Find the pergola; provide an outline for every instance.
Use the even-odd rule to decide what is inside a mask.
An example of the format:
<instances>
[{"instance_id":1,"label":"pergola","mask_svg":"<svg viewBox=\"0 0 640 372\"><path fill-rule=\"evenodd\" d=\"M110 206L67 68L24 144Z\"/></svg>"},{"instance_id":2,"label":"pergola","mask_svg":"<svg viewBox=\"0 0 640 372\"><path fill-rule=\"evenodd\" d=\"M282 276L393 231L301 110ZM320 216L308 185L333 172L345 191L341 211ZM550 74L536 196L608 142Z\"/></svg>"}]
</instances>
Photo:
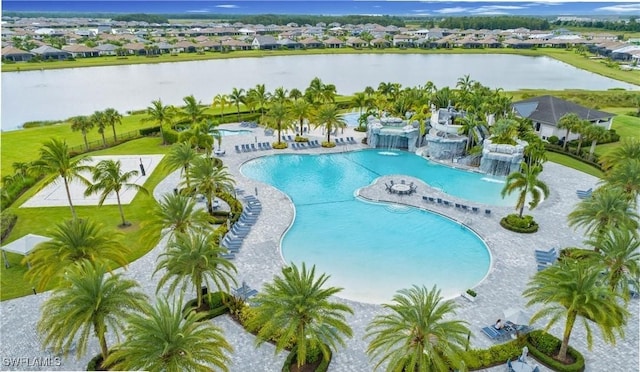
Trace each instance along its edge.
<instances>
[{"instance_id":1,"label":"pergola","mask_svg":"<svg viewBox=\"0 0 640 372\"><path fill-rule=\"evenodd\" d=\"M39 244L43 242L51 240L51 238L39 235L33 234L28 234L4 246L0 247L3 252L2 252L6 268L9 268L9 263L7 257L6 252L9 252L21 255L26 256Z\"/></svg>"}]
</instances>

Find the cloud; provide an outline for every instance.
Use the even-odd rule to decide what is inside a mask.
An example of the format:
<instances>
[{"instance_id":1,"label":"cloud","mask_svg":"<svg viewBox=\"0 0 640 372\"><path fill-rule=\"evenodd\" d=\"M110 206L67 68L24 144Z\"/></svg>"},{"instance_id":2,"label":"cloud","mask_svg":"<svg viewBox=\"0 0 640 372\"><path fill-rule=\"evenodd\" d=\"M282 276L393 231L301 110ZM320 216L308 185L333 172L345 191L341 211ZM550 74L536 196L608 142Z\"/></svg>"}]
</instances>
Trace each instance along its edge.
<instances>
[{"instance_id":1,"label":"cloud","mask_svg":"<svg viewBox=\"0 0 640 372\"><path fill-rule=\"evenodd\" d=\"M185 12L190 13L208 13L209 11L210 10L202 9L199 9L195 10L188 10Z\"/></svg>"},{"instance_id":2,"label":"cloud","mask_svg":"<svg viewBox=\"0 0 640 372\"><path fill-rule=\"evenodd\" d=\"M524 9L527 7L523 6L518 6L496 5L492 5L490 6L482 6L475 9L470 9L470 12L477 13L481 13L485 14L489 13L498 12L497 14L505 14L504 10L515 10Z\"/></svg>"},{"instance_id":3,"label":"cloud","mask_svg":"<svg viewBox=\"0 0 640 372\"><path fill-rule=\"evenodd\" d=\"M454 7L450 8L444 8L437 10L435 10L436 13L445 14L459 13L467 11L472 8L458 7Z\"/></svg>"},{"instance_id":4,"label":"cloud","mask_svg":"<svg viewBox=\"0 0 640 372\"><path fill-rule=\"evenodd\" d=\"M224 8L231 9L238 8L238 6L237 5L229 4L220 4L222 5L217 5L214 7L219 8Z\"/></svg>"},{"instance_id":5,"label":"cloud","mask_svg":"<svg viewBox=\"0 0 640 372\"><path fill-rule=\"evenodd\" d=\"M613 5L602 7L596 8L596 10L611 12L617 13L638 12L640 12L640 4L615 4L617 5Z\"/></svg>"},{"instance_id":6,"label":"cloud","mask_svg":"<svg viewBox=\"0 0 640 372\"><path fill-rule=\"evenodd\" d=\"M474 12L474 14L479 15L506 15L510 14L508 12L500 11L485 11L481 12Z\"/></svg>"}]
</instances>

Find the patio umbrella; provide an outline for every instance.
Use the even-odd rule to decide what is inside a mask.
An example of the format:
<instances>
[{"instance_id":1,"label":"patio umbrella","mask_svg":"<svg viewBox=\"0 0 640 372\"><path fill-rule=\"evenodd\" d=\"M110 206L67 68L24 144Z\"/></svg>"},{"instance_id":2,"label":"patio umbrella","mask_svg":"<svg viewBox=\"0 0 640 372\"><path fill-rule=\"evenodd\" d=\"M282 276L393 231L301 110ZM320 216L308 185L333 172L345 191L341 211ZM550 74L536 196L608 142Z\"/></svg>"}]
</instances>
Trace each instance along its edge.
<instances>
[{"instance_id":1,"label":"patio umbrella","mask_svg":"<svg viewBox=\"0 0 640 372\"><path fill-rule=\"evenodd\" d=\"M503 311L503 315L504 319L508 320L515 324L520 325L528 325L531 317L526 311L520 308L509 308Z\"/></svg>"}]
</instances>

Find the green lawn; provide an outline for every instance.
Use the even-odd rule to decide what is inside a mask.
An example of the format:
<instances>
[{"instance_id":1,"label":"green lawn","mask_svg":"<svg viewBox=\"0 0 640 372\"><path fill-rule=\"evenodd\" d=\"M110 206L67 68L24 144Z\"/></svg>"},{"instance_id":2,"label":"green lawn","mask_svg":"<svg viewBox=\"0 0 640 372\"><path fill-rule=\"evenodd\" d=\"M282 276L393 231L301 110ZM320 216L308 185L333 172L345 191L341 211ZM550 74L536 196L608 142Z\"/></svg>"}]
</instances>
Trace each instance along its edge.
<instances>
[{"instance_id":1,"label":"green lawn","mask_svg":"<svg viewBox=\"0 0 640 372\"><path fill-rule=\"evenodd\" d=\"M130 262L144 255L157 244L159 237L159 231L145 231L141 223L149 219L149 211L155 206L155 201L151 193L157 184L169 173L160 166L155 169L144 185L150 192L150 196L138 193L130 205L123 206L125 215L128 221L132 222L131 226L123 229L116 227L121 222L117 205L100 207L82 206L75 207L79 217L90 217L114 233L121 234L119 239L133 251L127 258ZM71 218L69 207L49 207L45 208L11 208L19 218L5 244L29 233L46 235L50 228L61 221ZM0 299L3 300L23 296L32 293L32 285L24 280L25 266L20 263L22 256L8 253L8 259L11 265L9 269L5 268L3 259L0 259ZM162 146L159 138L144 138L126 143L107 150L91 153L91 155L112 155L155 154L166 153L169 147ZM18 206L34 194L37 187L33 187L13 205Z\"/></svg>"},{"instance_id":2,"label":"green lawn","mask_svg":"<svg viewBox=\"0 0 640 372\"><path fill-rule=\"evenodd\" d=\"M604 174L598 169L592 166L577 160L571 157L561 154L547 151L546 155L548 160L549 161L563 165L583 172L597 177L602 178Z\"/></svg>"},{"instance_id":3,"label":"green lawn","mask_svg":"<svg viewBox=\"0 0 640 372\"><path fill-rule=\"evenodd\" d=\"M622 138L629 137L640 137L640 118L622 114L615 117L613 122L612 127ZM619 146L620 142L597 145L596 147L595 154L602 155L611 150ZM632 110L627 109L627 110L621 112L628 112ZM616 110L609 110L609 112L618 111Z\"/></svg>"}]
</instances>

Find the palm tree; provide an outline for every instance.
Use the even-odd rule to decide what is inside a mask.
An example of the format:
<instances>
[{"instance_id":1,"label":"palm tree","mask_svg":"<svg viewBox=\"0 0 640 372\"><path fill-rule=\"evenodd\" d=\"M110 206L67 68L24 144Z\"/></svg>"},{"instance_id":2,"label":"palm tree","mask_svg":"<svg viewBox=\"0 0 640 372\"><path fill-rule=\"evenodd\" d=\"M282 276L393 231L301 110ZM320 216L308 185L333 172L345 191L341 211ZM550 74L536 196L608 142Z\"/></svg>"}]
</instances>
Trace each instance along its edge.
<instances>
[{"instance_id":1,"label":"palm tree","mask_svg":"<svg viewBox=\"0 0 640 372\"><path fill-rule=\"evenodd\" d=\"M607 152L601 157L600 162L605 170L609 170L619 164L625 159L633 159L640 160L640 137L630 137L622 140L619 146Z\"/></svg>"},{"instance_id":2,"label":"palm tree","mask_svg":"<svg viewBox=\"0 0 640 372\"><path fill-rule=\"evenodd\" d=\"M521 172L514 172L509 175L506 180L505 186L501 192L503 199L506 195L510 195L513 191L520 190L516 205L516 209L519 210L519 217L522 218L525 203L527 195L531 195L531 199L529 202L529 206L530 210L534 209L539 203L543 194L545 198L548 197L549 191L548 186L542 181L538 179L538 175L542 172L542 166L538 164L529 165L525 162L521 162Z\"/></svg>"},{"instance_id":3,"label":"palm tree","mask_svg":"<svg viewBox=\"0 0 640 372\"><path fill-rule=\"evenodd\" d=\"M232 351L232 347L224 338L221 330L210 322L202 321L203 313L190 312L185 315L182 310L182 298L171 304L166 298L158 300L154 308L150 309L146 314L135 314L128 318L128 326L124 332L126 340L113 351L105 363L112 368L119 370L181 371L210 371L213 366L222 371L228 371L229 359L226 353Z\"/></svg>"},{"instance_id":4,"label":"palm tree","mask_svg":"<svg viewBox=\"0 0 640 372\"><path fill-rule=\"evenodd\" d=\"M198 155L197 153L189 143L185 142L173 144L166 158L165 167L170 171L174 171L181 168L181 177L186 177L186 186L188 190L191 190L190 181L188 171L190 165Z\"/></svg>"},{"instance_id":5,"label":"palm tree","mask_svg":"<svg viewBox=\"0 0 640 372\"><path fill-rule=\"evenodd\" d=\"M587 120L581 120L576 126L574 129L577 134L579 134L578 144L576 152L576 154L580 156L581 152L582 144L584 140L584 139L590 131L592 126L598 126L594 124L593 124Z\"/></svg>"},{"instance_id":6,"label":"palm tree","mask_svg":"<svg viewBox=\"0 0 640 372\"><path fill-rule=\"evenodd\" d=\"M266 105L270 98L270 94L267 92L264 84L257 84L255 88L251 89L247 95L248 96L252 96L257 104L260 108L260 115L261 117L260 122L262 123L264 120L264 112Z\"/></svg>"},{"instance_id":7,"label":"palm tree","mask_svg":"<svg viewBox=\"0 0 640 372\"><path fill-rule=\"evenodd\" d=\"M607 278L610 291L619 292L624 299L628 302L630 293L628 285L632 283L637 287L640 276L640 241L637 235L631 231L624 229L611 229L598 240L590 240L586 243L595 248L600 254L594 255L595 263L600 265L606 268Z\"/></svg>"},{"instance_id":8,"label":"palm tree","mask_svg":"<svg viewBox=\"0 0 640 372\"><path fill-rule=\"evenodd\" d=\"M37 289L42 292L52 279L56 278L76 263L85 260L93 263L105 262L108 269L114 269L116 265L123 266L127 264L126 256L129 252L129 248L121 243L120 236L112 231L107 231L100 225L89 219L73 219L59 223L48 235L51 240L40 243L29 256L23 259L31 265L25 276L37 284Z\"/></svg>"},{"instance_id":9,"label":"palm tree","mask_svg":"<svg viewBox=\"0 0 640 372\"><path fill-rule=\"evenodd\" d=\"M166 146L166 141L164 135L164 128L163 130L165 124L170 124L176 112L174 107L169 105L163 105L161 99L152 101L151 106L147 107L147 117L143 118L142 121L152 121L157 122L160 128L160 132L162 139L162 144Z\"/></svg>"},{"instance_id":10,"label":"palm tree","mask_svg":"<svg viewBox=\"0 0 640 372\"><path fill-rule=\"evenodd\" d=\"M331 132L339 128L345 128L347 125L344 118L340 113L338 107L334 104L323 104L318 110L315 115L316 127L322 127L326 130L327 138L327 142L331 142L330 141Z\"/></svg>"},{"instance_id":11,"label":"palm tree","mask_svg":"<svg viewBox=\"0 0 640 372\"><path fill-rule=\"evenodd\" d=\"M367 328L367 337L373 337L366 352L373 358L379 358L376 368L380 367L383 363L388 363L388 371L449 371L451 366L457 369L463 369L462 356L469 332L465 322L457 320L445 320L455 314L457 307L456 303L452 300L443 301L440 291L434 286L430 291L423 287L414 286L409 289L401 289L393 298L393 304L382 305L391 313L376 316Z\"/></svg>"},{"instance_id":12,"label":"palm tree","mask_svg":"<svg viewBox=\"0 0 640 372\"><path fill-rule=\"evenodd\" d=\"M201 106L200 102L196 100L192 94L183 98L185 105L182 109L182 111L180 114L186 122L189 122L191 126L195 126L210 116L205 113L206 109L205 107Z\"/></svg>"},{"instance_id":13,"label":"palm tree","mask_svg":"<svg viewBox=\"0 0 640 372\"><path fill-rule=\"evenodd\" d=\"M345 314L353 314L352 309L343 304L329 301L330 297L340 292L341 288L331 287L322 289L329 277L323 273L319 278L315 279L315 265L308 271L303 263L301 271L295 264L282 270L282 276L276 276L272 283L267 283L264 287L264 291L255 297L255 317L249 320L249 329L262 326L258 332L257 344L259 345L278 335L276 343L276 353L282 351L290 341L294 340L296 348L296 360L299 367L305 364L311 355L320 351L326 360L329 356L329 348L336 350L338 344L344 346L343 336L352 337L352 331L345 319Z\"/></svg>"},{"instance_id":14,"label":"palm tree","mask_svg":"<svg viewBox=\"0 0 640 372\"><path fill-rule=\"evenodd\" d=\"M169 243L165 252L160 255L158 264L154 274L161 270L165 270L157 286L157 292L167 283L169 283L169 294L173 294L178 286L180 286L180 292L184 293L189 285L194 287L197 297L197 309L201 308L203 300L202 288L203 284L210 289L212 284L221 291L230 292L231 284L235 284L234 275L237 271L234 265L227 259L220 256L226 252L225 248L219 246L216 242L216 235L207 233L205 229L197 232L183 233L177 233Z\"/></svg>"},{"instance_id":15,"label":"palm tree","mask_svg":"<svg viewBox=\"0 0 640 372\"><path fill-rule=\"evenodd\" d=\"M195 200L188 196L177 194L165 194L153 210L150 224L152 225L149 231L165 230L168 234L177 233L185 233L194 229L198 229L210 226L210 219L208 213L201 209L197 209Z\"/></svg>"},{"instance_id":16,"label":"palm tree","mask_svg":"<svg viewBox=\"0 0 640 372\"><path fill-rule=\"evenodd\" d=\"M575 113L569 113L562 116L559 120L556 126L560 129L566 129L566 134L564 138L563 148L566 152L567 143L569 142L569 136L570 132L578 130L576 129L583 123L579 116Z\"/></svg>"},{"instance_id":17,"label":"palm tree","mask_svg":"<svg viewBox=\"0 0 640 372\"><path fill-rule=\"evenodd\" d=\"M295 101L303 97L303 96L302 92L298 89L296 88L292 88L289 93L289 97L290 99Z\"/></svg>"},{"instance_id":18,"label":"palm tree","mask_svg":"<svg viewBox=\"0 0 640 372\"><path fill-rule=\"evenodd\" d=\"M102 139L103 147L107 147L105 135L105 130L108 124L106 121L106 118L103 112L99 111L95 111L90 117L89 119L93 124L93 126L97 127L98 131L101 135Z\"/></svg>"},{"instance_id":19,"label":"palm tree","mask_svg":"<svg viewBox=\"0 0 640 372\"><path fill-rule=\"evenodd\" d=\"M298 120L299 124L299 132L302 137L303 134L304 120L310 116L312 107L310 103L306 101L302 100L297 100L292 103L290 110L290 114Z\"/></svg>"},{"instance_id":20,"label":"palm tree","mask_svg":"<svg viewBox=\"0 0 640 372\"><path fill-rule=\"evenodd\" d=\"M625 229L633 231L637 229L640 217L629 202L624 193L620 188L605 187L599 187L588 199L583 199L567 217L569 226L574 227L584 227L586 230L586 234L598 239L611 229Z\"/></svg>"},{"instance_id":21,"label":"palm tree","mask_svg":"<svg viewBox=\"0 0 640 372\"><path fill-rule=\"evenodd\" d=\"M587 131L586 130L586 135L587 139L591 141L591 146L589 152L589 160L592 160L595 150L597 143L603 141L607 140L611 134L605 128L598 125L591 125Z\"/></svg>"},{"instance_id":22,"label":"palm tree","mask_svg":"<svg viewBox=\"0 0 640 372\"><path fill-rule=\"evenodd\" d=\"M273 102L277 102L284 103L288 102L287 90L281 86L275 89L273 94L271 96L270 101Z\"/></svg>"},{"instance_id":23,"label":"palm tree","mask_svg":"<svg viewBox=\"0 0 640 372\"><path fill-rule=\"evenodd\" d=\"M317 103L321 101L321 97L324 84L322 82L320 78L314 77L305 91L305 95L309 100L311 104Z\"/></svg>"},{"instance_id":24,"label":"palm tree","mask_svg":"<svg viewBox=\"0 0 640 372\"><path fill-rule=\"evenodd\" d=\"M197 157L192 163L188 171L189 176L193 182L193 186L195 191L205 196L208 213L213 216L213 198L218 190L227 191L232 190L235 183L225 167L219 167L211 157Z\"/></svg>"},{"instance_id":25,"label":"palm tree","mask_svg":"<svg viewBox=\"0 0 640 372\"><path fill-rule=\"evenodd\" d=\"M137 192L140 191L146 195L148 192L144 186L129 182L139 174L137 170L123 172L121 166L121 162L112 160L101 160L92 170L93 184L89 185L85 191L85 197L95 193L100 193L99 206L102 206L107 197L112 193L115 194L121 218L121 226L127 226L131 224L126 222L121 202L120 195L121 190L133 189Z\"/></svg>"},{"instance_id":26,"label":"palm tree","mask_svg":"<svg viewBox=\"0 0 640 372\"><path fill-rule=\"evenodd\" d=\"M467 134L467 140L466 147L465 151L468 152L472 145L477 139L477 137L475 129L482 125L482 122L480 122L475 114L469 114L462 119L462 126L460 129L460 134Z\"/></svg>"},{"instance_id":27,"label":"palm tree","mask_svg":"<svg viewBox=\"0 0 640 372\"><path fill-rule=\"evenodd\" d=\"M94 124L88 117L84 116L77 116L70 119L71 123L71 127L72 131L80 131L83 137L84 142L86 151L89 151L89 147L87 137L87 132L93 128Z\"/></svg>"},{"instance_id":28,"label":"palm tree","mask_svg":"<svg viewBox=\"0 0 640 372\"><path fill-rule=\"evenodd\" d=\"M43 345L53 347L54 352L68 353L75 339L77 343L77 357L85 354L90 335L95 335L98 339L101 351L102 361L106 360L109 354L106 338L106 334L108 329L116 335L124 328L124 319L132 313L142 310L146 304L147 298L138 288L138 283L134 280L122 278L122 273L112 273L108 275L104 265L84 261L68 268L64 278L67 284L53 291L52 296L44 303L41 313L41 318L37 326L38 332L44 335Z\"/></svg>"},{"instance_id":29,"label":"palm tree","mask_svg":"<svg viewBox=\"0 0 640 372\"><path fill-rule=\"evenodd\" d=\"M527 305L542 304L543 308L533 315L531 323L546 316L548 320L546 327L547 330L561 319L566 319L561 345L557 358L563 361L567 361L567 353L571 333L578 316L582 318L587 334L586 340L590 349L592 341L590 321L594 322L601 330L606 342L615 343L615 330L623 336L623 326L626 322L629 313L617 301L617 295L601 284L600 267L591 265L584 260L567 259L536 273L522 294L529 299Z\"/></svg>"},{"instance_id":30,"label":"palm tree","mask_svg":"<svg viewBox=\"0 0 640 372\"><path fill-rule=\"evenodd\" d=\"M236 106L237 112L237 120L240 121L240 105L244 103L245 97L244 93L244 89L233 88L232 92L229 96L230 102Z\"/></svg>"},{"instance_id":31,"label":"palm tree","mask_svg":"<svg viewBox=\"0 0 640 372\"><path fill-rule=\"evenodd\" d=\"M114 142L117 142L117 139L115 127L116 124L121 124L122 116L118 111L113 108L108 108L104 111L105 119L105 120L112 129L114 140Z\"/></svg>"},{"instance_id":32,"label":"palm tree","mask_svg":"<svg viewBox=\"0 0 640 372\"><path fill-rule=\"evenodd\" d=\"M213 102L213 106L216 107L216 106L220 106L220 120L222 120L224 115L224 109L229 102L228 100L228 96L225 94L217 94L214 98Z\"/></svg>"},{"instance_id":33,"label":"palm tree","mask_svg":"<svg viewBox=\"0 0 640 372\"><path fill-rule=\"evenodd\" d=\"M288 108L285 104L276 102L270 106L269 110L266 116L266 126L275 129L278 133L278 144L282 143L281 142L281 132L292 127L290 120L291 113Z\"/></svg>"},{"instance_id":34,"label":"palm tree","mask_svg":"<svg viewBox=\"0 0 640 372\"><path fill-rule=\"evenodd\" d=\"M59 175L64 184L73 219L77 218L74 206L73 205L69 185L71 181L76 179L86 184L88 181L81 174L81 172L91 169L87 166L82 164L90 159L88 158L77 158L73 159L70 154L66 141L54 138L44 143L40 150L40 158L32 163L33 167L36 171L49 174L43 185L53 182L57 182L57 178Z\"/></svg>"},{"instance_id":35,"label":"palm tree","mask_svg":"<svg viewBox=\"0 0 640 372\"><path fill-rule=\"evenodd\" d=\"M359 109L359 116L362 116L363 112L363 109L367 107L371 104L371 101L364 92L357 92L359 93L355 93L352 102L352 104L354 107Z\"/></svg>"},{"instance_id":36,"label":"palm tree","mask_svg":"<svg viewBox=\"0 0 640 372\"><path fill-rule=\"evenodd\" d=\"M607 172L605 176L605 179L608 185L612 187L619 187L623 192L625 197L632 205L636 205L637 201L640 196L640 159L628 159L621 162L612 169Z\"/></svg>"}]
</instances>

